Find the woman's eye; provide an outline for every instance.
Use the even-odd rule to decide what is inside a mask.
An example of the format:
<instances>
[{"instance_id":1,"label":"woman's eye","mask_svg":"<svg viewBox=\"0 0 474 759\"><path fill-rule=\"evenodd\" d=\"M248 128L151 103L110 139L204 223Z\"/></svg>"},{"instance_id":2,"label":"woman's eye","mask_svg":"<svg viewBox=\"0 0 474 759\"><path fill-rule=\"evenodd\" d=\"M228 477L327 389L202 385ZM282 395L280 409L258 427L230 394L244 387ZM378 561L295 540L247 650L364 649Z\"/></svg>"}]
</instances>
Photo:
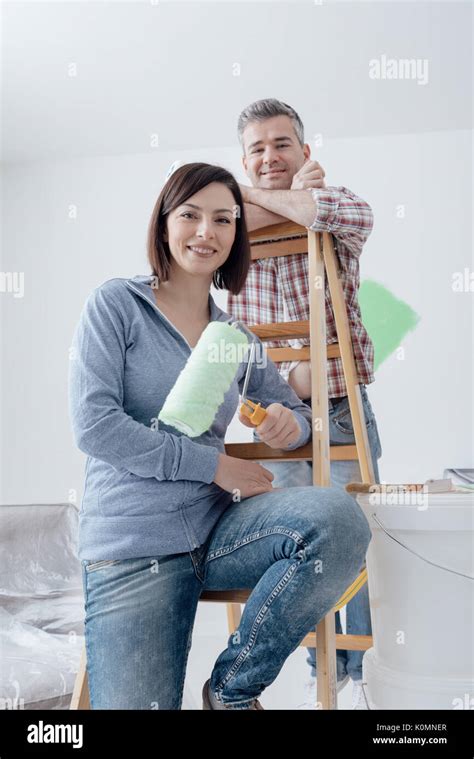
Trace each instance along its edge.
<instances>
[{"instance_id":1,"label":"woman's eye","mask_svg":"<svg viewBox=\"0 0 474 759\"><path fill-rule=\"evenodd\" d=\"M197 219L197 216L191 212L184 212L180 215L182 218L191 219ZM220 223L222 222L226 224L230 224L232 222L226 217L221 217L215 220Z\"/></svg>"}]
</instances>

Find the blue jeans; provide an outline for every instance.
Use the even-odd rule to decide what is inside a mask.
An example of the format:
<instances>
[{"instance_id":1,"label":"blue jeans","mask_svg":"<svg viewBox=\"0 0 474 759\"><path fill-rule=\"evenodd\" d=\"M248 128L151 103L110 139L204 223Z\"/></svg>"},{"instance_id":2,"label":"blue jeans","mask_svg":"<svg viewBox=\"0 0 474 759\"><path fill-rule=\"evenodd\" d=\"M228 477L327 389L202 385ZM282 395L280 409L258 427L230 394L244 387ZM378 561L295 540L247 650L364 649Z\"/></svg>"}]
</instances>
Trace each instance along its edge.
<instances>
[{"instance_id":1,"label":"blue jeans","mask_svg":"<svg viewBox=\"0 0 474 759\"><path fill-rule=\"evenodd\" d=\"M331 444L354 444L355 441L348 400L345 396L343 399L329 399L329 431ZM366 582L356 595L346 606L346 634L372 635L368 589ZM308 462L288 462L275 463L261 463L274 474L273 487L292 487L312 484L312 464ZM380 481L377 460L381 455L382 451L375 417L364 385L360 385L371 454L376 483ZM353 680L362 680L362 662L365 651L355 651L337 650L337 680L343 680L348 673ZM343 489L348 482L361 480L359 465L357 461L331 461L331 486ZM311 668L311 674L316 677L316 649L309 648L307 661ZM337 611L335 617L336 633L343 633L339 614ZM306 404L311 405L311 399L305 399Z\"/></svg>"},{"instance_id":2,"label":"blue jeans","mask_svg":"<svg viewBox=\"0 0 474 759\"><path fill-rule=\"evenodd\" d=\"M371 531L362 510L353 498L339 489L308 486L293 489L277 490L244 499L227 507L203 545L188 553L118 560L81 560L85 605L85 635L91 709L180 709L187 662L198 601L202 590L252 589L238 628L228 639L226 647L218 657L211 675L211 686L219 699L237 709L245 708L276 678L288 656L296 649L303 638L327 614L359 572L371 538Z\"/></svg>"}]
</instances>

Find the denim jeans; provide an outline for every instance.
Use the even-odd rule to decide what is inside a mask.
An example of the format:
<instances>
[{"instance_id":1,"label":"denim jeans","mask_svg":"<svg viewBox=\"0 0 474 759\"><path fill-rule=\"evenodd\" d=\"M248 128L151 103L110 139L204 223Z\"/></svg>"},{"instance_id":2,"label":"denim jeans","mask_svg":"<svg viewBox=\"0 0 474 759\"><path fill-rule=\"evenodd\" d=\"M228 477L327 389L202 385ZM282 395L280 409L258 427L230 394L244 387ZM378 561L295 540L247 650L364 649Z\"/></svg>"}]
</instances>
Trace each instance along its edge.
<instances>
[{"instance_id":1,"label":"denim jeans","mask_svg":"<svg viewBox=\"0 0 474 759\"><path fill-rule=\"evenodd\" d=\"M343 399L329 399L329 431L331 444L354 444L355 441L348 400L345 396ZM274 474L273 487L287 488L312 484L312 464L308 462L287 462L275 463L261 463ZM346 606L346 634L372 635L367 582ZM377 459L381 456L382 451L375 417L364 385L360 385L372 461L374 469L375 481L380 482ZM337 680L343 680L348 673L353 680L362 680L362 662L365 651L355 651L337 650ZM360 470L358 461L332 461L330 472L332 486L343 489L348 482L361 480ZM316 677L316 649L309 648L307 661L311 668L311 674ZM343 633L339 612L335 613L335 625L337 633ZM311 399L306 399L306 403L311 406Z\"/></svg>"},{"instance_id":2,"label":"denim jeans","mask_svg":"<svg viewBox=\"0 0 474 759\"><path fill-rule=\"evenodd\" d=\"M276 678L288 656L334 605L359 572L371 538L368 522L356 501L341 489L305 486L273 491L244 499L227 507L203 545L188 553L117 560L81 560L85 605L85 635L91 709L180 709L197 604L202 590L252 589L238 629L228 637L227 645L217 659L211 674L211 687L221 701L237 709L245 708Z\"/></svg>"}]
</instances>

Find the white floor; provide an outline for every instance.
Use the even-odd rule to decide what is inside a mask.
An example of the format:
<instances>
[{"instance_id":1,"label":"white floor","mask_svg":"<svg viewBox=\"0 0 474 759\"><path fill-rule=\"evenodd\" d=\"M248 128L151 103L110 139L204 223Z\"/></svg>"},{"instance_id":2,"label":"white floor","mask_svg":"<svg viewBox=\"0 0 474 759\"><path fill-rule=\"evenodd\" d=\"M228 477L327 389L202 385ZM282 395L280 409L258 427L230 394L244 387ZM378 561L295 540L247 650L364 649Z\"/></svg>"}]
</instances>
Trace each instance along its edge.
<instances>
[{"instance_id":1,"label":"white floor","mask_svg":"<svg viewBox=\"0 0 474 759\"><path fill-rule=\"evenodd\" d=\"M183 702L183 709L201 709L201 692L203 684L209 677L216 659L226 645L228 634L225 604L199 603L195 624L192 647L189 655ZM271 710L294 710L304 699L304 684L309 675L309 668L305 661L307 653L305 647L299 647L286 661L278 677L264 692L260 698L263 708ZM338 695L338 709L350 709L352 704L352 681L350 681ZM343 627L345 621L342 615Z\"/></svg>"}]
</instances>

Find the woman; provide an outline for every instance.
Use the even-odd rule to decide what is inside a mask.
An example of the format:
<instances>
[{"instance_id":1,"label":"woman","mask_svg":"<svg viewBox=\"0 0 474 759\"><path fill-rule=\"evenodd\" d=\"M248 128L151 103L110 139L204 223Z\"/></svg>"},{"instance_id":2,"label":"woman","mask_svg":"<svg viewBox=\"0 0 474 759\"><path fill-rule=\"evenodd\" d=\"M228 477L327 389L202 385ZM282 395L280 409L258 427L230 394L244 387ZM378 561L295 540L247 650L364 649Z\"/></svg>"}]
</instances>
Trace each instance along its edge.
<instances>
[{"instance_id":1,"label":"woman","mask_svg":"<svg viewBox=\"0 0 474 759\"><path fill-rule=\"evenodd\" d=\"M250 253L243 207L239 186L228 171L199 162L180 167L168 179L155 205L149 228L148 255L152 273L127 280L113 278L94 290L87 300L74 336L70 376L70 412L76 444L87 454L85 490L80 513L79 557L82 564L85 604L85 633L91 706L95 709L180 709L187 661L198 600L202 591L253 587L238 630L230 639L203 688L204 709L261 709L257 697L276 677L287 657L333 606L360 571L370 538L370 526L351 496L331 488L272 489L273 475L258 463L225 455L224 436L237 408L247 366L243 361L209 431L192 439L157 421L158 413L206 325L212 320L227 321L231 318L217 307L210 293L211 284L238 293L248 272ZM292 449L307 443L311 435L311 411L280 376L272 361L256 362L249 378L248 397L263 404L268 413L256 432L270 447ZM253 337L245 325L235 325Z\"/></svg>"}]
</instances>

